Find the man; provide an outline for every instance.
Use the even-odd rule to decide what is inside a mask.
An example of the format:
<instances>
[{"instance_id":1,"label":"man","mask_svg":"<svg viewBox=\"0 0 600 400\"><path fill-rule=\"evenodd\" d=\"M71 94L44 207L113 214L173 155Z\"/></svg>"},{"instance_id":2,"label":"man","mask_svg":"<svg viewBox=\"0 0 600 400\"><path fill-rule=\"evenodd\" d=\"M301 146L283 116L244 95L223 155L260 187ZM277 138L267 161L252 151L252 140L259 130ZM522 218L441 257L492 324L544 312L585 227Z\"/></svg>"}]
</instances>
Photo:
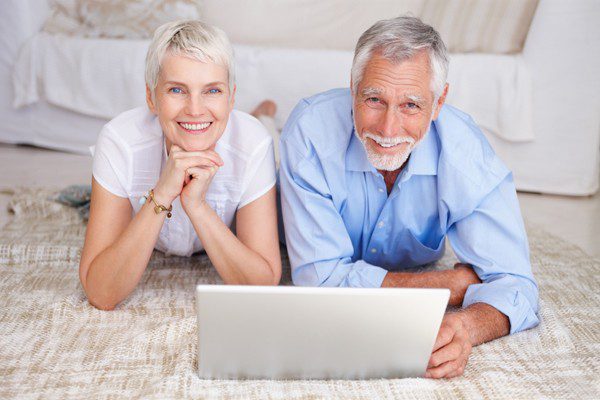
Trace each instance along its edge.
<instances>
[{"instance_id":1,"label":"man","mask_svg":"<svg viewBox=\"0 0 600 400\"><path fill-rule=\"evenodd\" d=\"M283 215L293 280L296 285L374 287L443 287L451 290L450 305L462 306L461 311L445 314L425 376L436 378L459 376L464 371L472 346L538 325L538 289L531 272L528 245L511 174L494 153L478 128L469 116L444 103L448 90L446 80L448 65L447 50L438 33L431 27L412 17L401 17L378 22L363 34L357 44L351 74L351 89L332 90L301 101L290 117L282 133L280 174ZM460 261L453 269L416 273L410 269L441 259L446 235Z\"/></svg>"}]
</instances>

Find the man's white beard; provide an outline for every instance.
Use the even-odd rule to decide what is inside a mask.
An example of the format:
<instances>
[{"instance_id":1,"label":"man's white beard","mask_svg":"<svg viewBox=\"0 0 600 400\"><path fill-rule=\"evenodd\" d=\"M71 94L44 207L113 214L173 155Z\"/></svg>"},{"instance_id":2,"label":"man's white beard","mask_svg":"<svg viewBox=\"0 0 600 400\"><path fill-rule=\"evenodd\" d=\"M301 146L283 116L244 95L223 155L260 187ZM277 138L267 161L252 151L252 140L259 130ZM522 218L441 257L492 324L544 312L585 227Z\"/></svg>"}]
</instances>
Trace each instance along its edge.
<instances>
[{"instance_id":1,"label":"man's white beard","mask_svg":"<svg viewBox=\"0 0 600 400\"><path fill-rule=\"evenodd\" d=\"M411 137L385 138L367 131L361 136L355 129L355 133L364 146L369 161L377 170L394 171L402 167L415 147L420 141L416 141ZM399 145L402 143L408 143L407 147L402 145L403 149L398 149L398 152L389 155L385 154L381 154L374 150L368 142L369 138L380 144L389 145Z\"/></svg>"}]
</instances>

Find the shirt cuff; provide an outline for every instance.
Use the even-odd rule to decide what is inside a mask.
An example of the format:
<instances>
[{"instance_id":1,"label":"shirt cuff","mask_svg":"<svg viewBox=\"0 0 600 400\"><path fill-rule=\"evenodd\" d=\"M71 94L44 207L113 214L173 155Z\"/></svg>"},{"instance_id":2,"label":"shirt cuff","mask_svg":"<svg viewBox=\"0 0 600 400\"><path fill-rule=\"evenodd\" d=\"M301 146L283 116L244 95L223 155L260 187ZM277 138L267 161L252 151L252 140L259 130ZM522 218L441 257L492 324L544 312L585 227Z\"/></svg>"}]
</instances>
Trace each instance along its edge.
<instances>
[{"instance_id":1,"label":"shirt cuff","mask_svg":"<svg viewBox=\"0 0 600 400\"><path fill-rule=\"evenodd\" d=\"M374 288L380 288L385 277L388 272L386 269L370 264L362 260L359 260L355 262L352 270L345 281L345 286L353 287Z\"/></svg>"},{"instance_id":2,"label":"shirt cuff","mask_svg":"<svg viewBox=\"0 0 600 400\"><path fill-rule=\"evenodd\" d=\"M470 285L466 292L463 303L463 308L476 303L485 303L490 305L507 316L510 322L510 335L539 325L539 320L536 314L537 304L533 308L527 298L519 289L513 285L507 285L502 282L503 278L495 281L480 284Z\"/></svg>"}]
</instances>

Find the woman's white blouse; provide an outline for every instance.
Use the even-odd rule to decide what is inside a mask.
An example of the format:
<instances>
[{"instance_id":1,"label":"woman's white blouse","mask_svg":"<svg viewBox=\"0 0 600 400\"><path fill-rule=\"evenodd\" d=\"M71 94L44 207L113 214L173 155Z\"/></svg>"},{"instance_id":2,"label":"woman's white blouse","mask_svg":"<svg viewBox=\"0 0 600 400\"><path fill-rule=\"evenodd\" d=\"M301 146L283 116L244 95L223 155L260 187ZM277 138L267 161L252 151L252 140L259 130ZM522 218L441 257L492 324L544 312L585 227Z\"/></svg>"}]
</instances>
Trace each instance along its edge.
<instances>
[{"instance_id":1,"label":"woman's white blouse","mask_svg":"<svg viewBox=\"0 0 600 400\"><path fill-rule=\"evenodd\" d=\"M121 114L104 126L93 151L93 176L100 185L113 194L130 200L135 215L141 208L140 199L157 184L161 171L167 160L165 140L157 117L145 107L140 107ZM226 225L231 228L237 210L263 195L275 185L276 177L272 137L261 123L253 117L234 109L230 114L226 129L216 145L215 150L225 163L216 173L206 195L206 200ZM188 256L203 249L194 227L182 208L179 197L173 203L172 217L166 219L158 238L155 248L169 254Z\"/></svg>"}]
</instances>

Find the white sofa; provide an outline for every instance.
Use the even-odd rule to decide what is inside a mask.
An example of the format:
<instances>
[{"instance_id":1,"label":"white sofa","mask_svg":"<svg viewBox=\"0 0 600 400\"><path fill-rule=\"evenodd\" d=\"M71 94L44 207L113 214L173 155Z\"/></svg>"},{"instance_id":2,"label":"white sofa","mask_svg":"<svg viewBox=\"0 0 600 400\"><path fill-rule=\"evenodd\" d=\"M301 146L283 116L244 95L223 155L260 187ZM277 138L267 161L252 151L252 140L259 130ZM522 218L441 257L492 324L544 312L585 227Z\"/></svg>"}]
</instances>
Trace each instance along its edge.
<instances>
[{"instance_id":1,"label":"white sofa","mask_svg":"<svg viewBox=\"0 0 600 400\"><path fill-rule=\"evenodd\" d=\"M518 190L586 196L598 190L600 174L600 63L600 29L596 22L600 16L600 2L593 0L540 0L522 47L510 54L476 51L452 54L449 79L451 89L448 102L470 113L481 126L495 149L513 172ZM48 0L9 0L0 12L0 81L4 90L0 94L0 142L23 143L85 153L104 123L118 113L144 103L143 60L148 40L83 38L40 32L50 10ZM330 88L348 85L352 53L351 47L360 31L382 16L395 16L402 10L385 10L386 2L372 3L365 0L319 2L312 0L300 2L265 0L257 2L236 3L231 0L203 0L205 19L224 28L234 41L238 89L236 107L248 111L262 99L272 98L280 105L276 123L281 127L291 109L299 99ZM308 20L311 30L294 31ZM417 4L423 0L405 0L406 5ZM344 23L337 15L353 18ZM248 4L252 4L253 14L249 13ZM346 10L334 9L341 4ZM454 22L441 20L446 25Z\"/></svg>"}]
</instances>

